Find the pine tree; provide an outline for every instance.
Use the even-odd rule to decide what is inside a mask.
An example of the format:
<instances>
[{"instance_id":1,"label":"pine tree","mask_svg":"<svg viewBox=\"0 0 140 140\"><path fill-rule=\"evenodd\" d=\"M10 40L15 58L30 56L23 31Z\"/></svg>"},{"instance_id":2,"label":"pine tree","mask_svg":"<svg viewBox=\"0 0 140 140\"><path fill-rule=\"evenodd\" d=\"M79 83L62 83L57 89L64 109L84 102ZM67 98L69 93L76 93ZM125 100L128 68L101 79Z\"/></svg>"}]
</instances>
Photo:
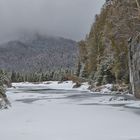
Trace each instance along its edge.
<instances>
[{"instance_id":1,"label":"pine tree","mask_svg":"<svg viewBox=\"0 0 140 140\"><path fill-rule=\"evenodd\" d=\"M8 100L6 95L5 92L6 92L4 84L5 86L5 83L8 87L10 84L9 85L10 81L8 78L8 76L3 72L5 71L0 70L0 97L2 100L1 105L0 103L0 108L8 108L6 107L10 106L10 104L9 100Z\"/></svg>"},{"instance_id":2,"label":"pine tree","mask_svg":"<svg viewBox=\"0 0 140 140\"><path fill-rule=\"evenodd\" d=\"M11 78L12 83L13 82L17 82L16 72L12 71Z\"/></svg>"}]
</instances>

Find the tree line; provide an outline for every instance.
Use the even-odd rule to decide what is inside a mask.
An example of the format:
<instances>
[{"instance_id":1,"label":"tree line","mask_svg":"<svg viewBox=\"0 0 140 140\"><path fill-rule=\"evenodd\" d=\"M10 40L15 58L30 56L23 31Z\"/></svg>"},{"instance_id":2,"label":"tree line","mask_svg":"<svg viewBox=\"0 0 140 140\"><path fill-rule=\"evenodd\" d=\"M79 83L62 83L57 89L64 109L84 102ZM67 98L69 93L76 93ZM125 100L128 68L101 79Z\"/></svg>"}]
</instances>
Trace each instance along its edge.
<instances>
[{"instance_id":1,"label":"tree line","mask_svg":"<svg viewBox=\"0 0 140 140\"><path fill-rule=\"evenodd\" d=\"M51 81L65 81L70 79L68 78L74 74L74 70L66 69L60 69L58 70L51 70L44 72L37 72L27 73L17 72L13 71L10 75L11 82L36 82Z\"/></svg>"}]
</instances>

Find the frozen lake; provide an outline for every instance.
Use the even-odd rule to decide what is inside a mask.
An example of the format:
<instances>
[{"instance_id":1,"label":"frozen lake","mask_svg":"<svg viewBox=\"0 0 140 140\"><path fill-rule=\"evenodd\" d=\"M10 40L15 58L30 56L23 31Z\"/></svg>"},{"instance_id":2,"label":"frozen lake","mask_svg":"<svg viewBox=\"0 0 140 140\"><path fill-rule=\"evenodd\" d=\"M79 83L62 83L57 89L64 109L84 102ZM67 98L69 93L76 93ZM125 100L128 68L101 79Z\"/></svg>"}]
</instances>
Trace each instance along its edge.
<instances>
[{"instance_id":1,"label":"frozen lake","mask_svg":"<svg viewBox=\"0 0 140 140\"><path fill-rule=\"evenodd\" d=\"M101 95L89 93L88 91L69 90L65 90L59 89L55 90L49 89L44 86L21 86L14 89L8 89L7 94L12 104L12 107L6 110L2 110L0 113L0 139L5 140L68 140L140 140L140 120L139 109L133 109L124 107L123 104L107 105L101 105L96 103L95 100L107 98L111 95Z\"/></svg>"}]
</instances>

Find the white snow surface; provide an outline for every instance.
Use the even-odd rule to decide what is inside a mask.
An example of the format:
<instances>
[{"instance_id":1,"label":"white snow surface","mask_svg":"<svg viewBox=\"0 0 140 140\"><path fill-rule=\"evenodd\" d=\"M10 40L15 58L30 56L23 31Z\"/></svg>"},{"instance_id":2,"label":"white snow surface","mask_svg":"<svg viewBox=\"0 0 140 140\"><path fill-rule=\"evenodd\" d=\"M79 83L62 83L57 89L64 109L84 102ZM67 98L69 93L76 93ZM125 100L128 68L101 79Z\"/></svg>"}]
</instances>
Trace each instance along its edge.
<instances>
[{"instance_id":1,"label":"white snow surface","mask_svg":"<svg viewBox=\"0 0 140 140\"><path fill-rule=\"evenodd\" d=\"M132 100L128 101L123 100L123 97L117 97L112 95L100 96L94 96L95 93L92 93L87 90L88 85L85 83L82 88L76 89L72 89L72 83L63 83L58 86L57 82L50 82L51 84L44 83L40 84L21 83L12 85L16 87L7 90L7 94L11 102L12 107L6 110L0 111L0 139L5 140L140 140L140 116L139 109L124 108L123 106L117 107L111 106L106 104L114 103L119 105L120 102L134 107L134 103L136 106L140 106L140 102ZM97 102L101 105L96 105Z\"/></svg>"},{"instance_id":2,"label":"white snow surface","mask_svg":"<svg viewBox=\"0 0 140 140\"><path fill-rule=\"evenodd\" d=\"M88 88L89 88L89 84L86 82L87 83L82 83L82 86L78 88L73 89L75 88L72 87L76 84L71 81L62 82L56 81L46 81L48 82L37 83L39 84L35 83L31 83L27 82L21 83L13 83L12 86L17 87L31 87L31 86L35 88L35 87L40 88L38 87L42 88L55 89L56 89L72 90L72 89L76 90L89 91Z\"/></svg>"},{"instance_id":3,"label":"white snow surface","mask_svg":"<svg viewBox=\"0 0 140 140\"><path fill-rule=\"evenodd\" d=\"M105 94L111 93L111 90L113 85L111 84L108 84L104 85L104 88L100 91Z\"/></svg>"}]
</instances>

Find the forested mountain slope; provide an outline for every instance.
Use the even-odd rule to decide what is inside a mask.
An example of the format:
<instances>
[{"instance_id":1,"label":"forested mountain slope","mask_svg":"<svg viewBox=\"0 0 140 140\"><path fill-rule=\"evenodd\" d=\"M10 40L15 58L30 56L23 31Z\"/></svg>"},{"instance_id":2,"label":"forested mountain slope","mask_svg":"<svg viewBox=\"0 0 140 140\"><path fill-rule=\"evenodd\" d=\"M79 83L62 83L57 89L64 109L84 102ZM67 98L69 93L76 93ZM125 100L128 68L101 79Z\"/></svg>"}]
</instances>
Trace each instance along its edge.
<instances>
[{"instance_id":1,"label":"forested mountain slope","mask_svg":"<svg viewBox=\"0 0 140 140\"><path fill-rule=\"evenodd\" d=\"M100 14L96 16L95 22L93 24L90 32L86 39L80 42L79 43L79 51L80 49L79 61L77 71L77 75L86 79L88 79L95 82L99 85L109 83L127 83L129 82L129 78L128 55L128 41L130 41L136 34L140 32L140 9L139 5L140 1L134 0L106 0L106 2L102 9Z\"/></svg>"},{"instance_id":2,"label":"forested mountain slope","mask_svg":"<svg viewBox=\"0 0 140 140\"><path fill-rule=\"evenodd\" d=\"M28 37L17 40L10 41L0 45L0 67L1 69L5 69L9 71L29 72L46 71L51 69L52 70L63 68L63 69L68 68L72 69L76 66L75 65L77 54L77 43L74 41L67 39L62 38L60 37L56 37L46 36L38 34L35 34Z\"/></svg>"}]
</instances>

